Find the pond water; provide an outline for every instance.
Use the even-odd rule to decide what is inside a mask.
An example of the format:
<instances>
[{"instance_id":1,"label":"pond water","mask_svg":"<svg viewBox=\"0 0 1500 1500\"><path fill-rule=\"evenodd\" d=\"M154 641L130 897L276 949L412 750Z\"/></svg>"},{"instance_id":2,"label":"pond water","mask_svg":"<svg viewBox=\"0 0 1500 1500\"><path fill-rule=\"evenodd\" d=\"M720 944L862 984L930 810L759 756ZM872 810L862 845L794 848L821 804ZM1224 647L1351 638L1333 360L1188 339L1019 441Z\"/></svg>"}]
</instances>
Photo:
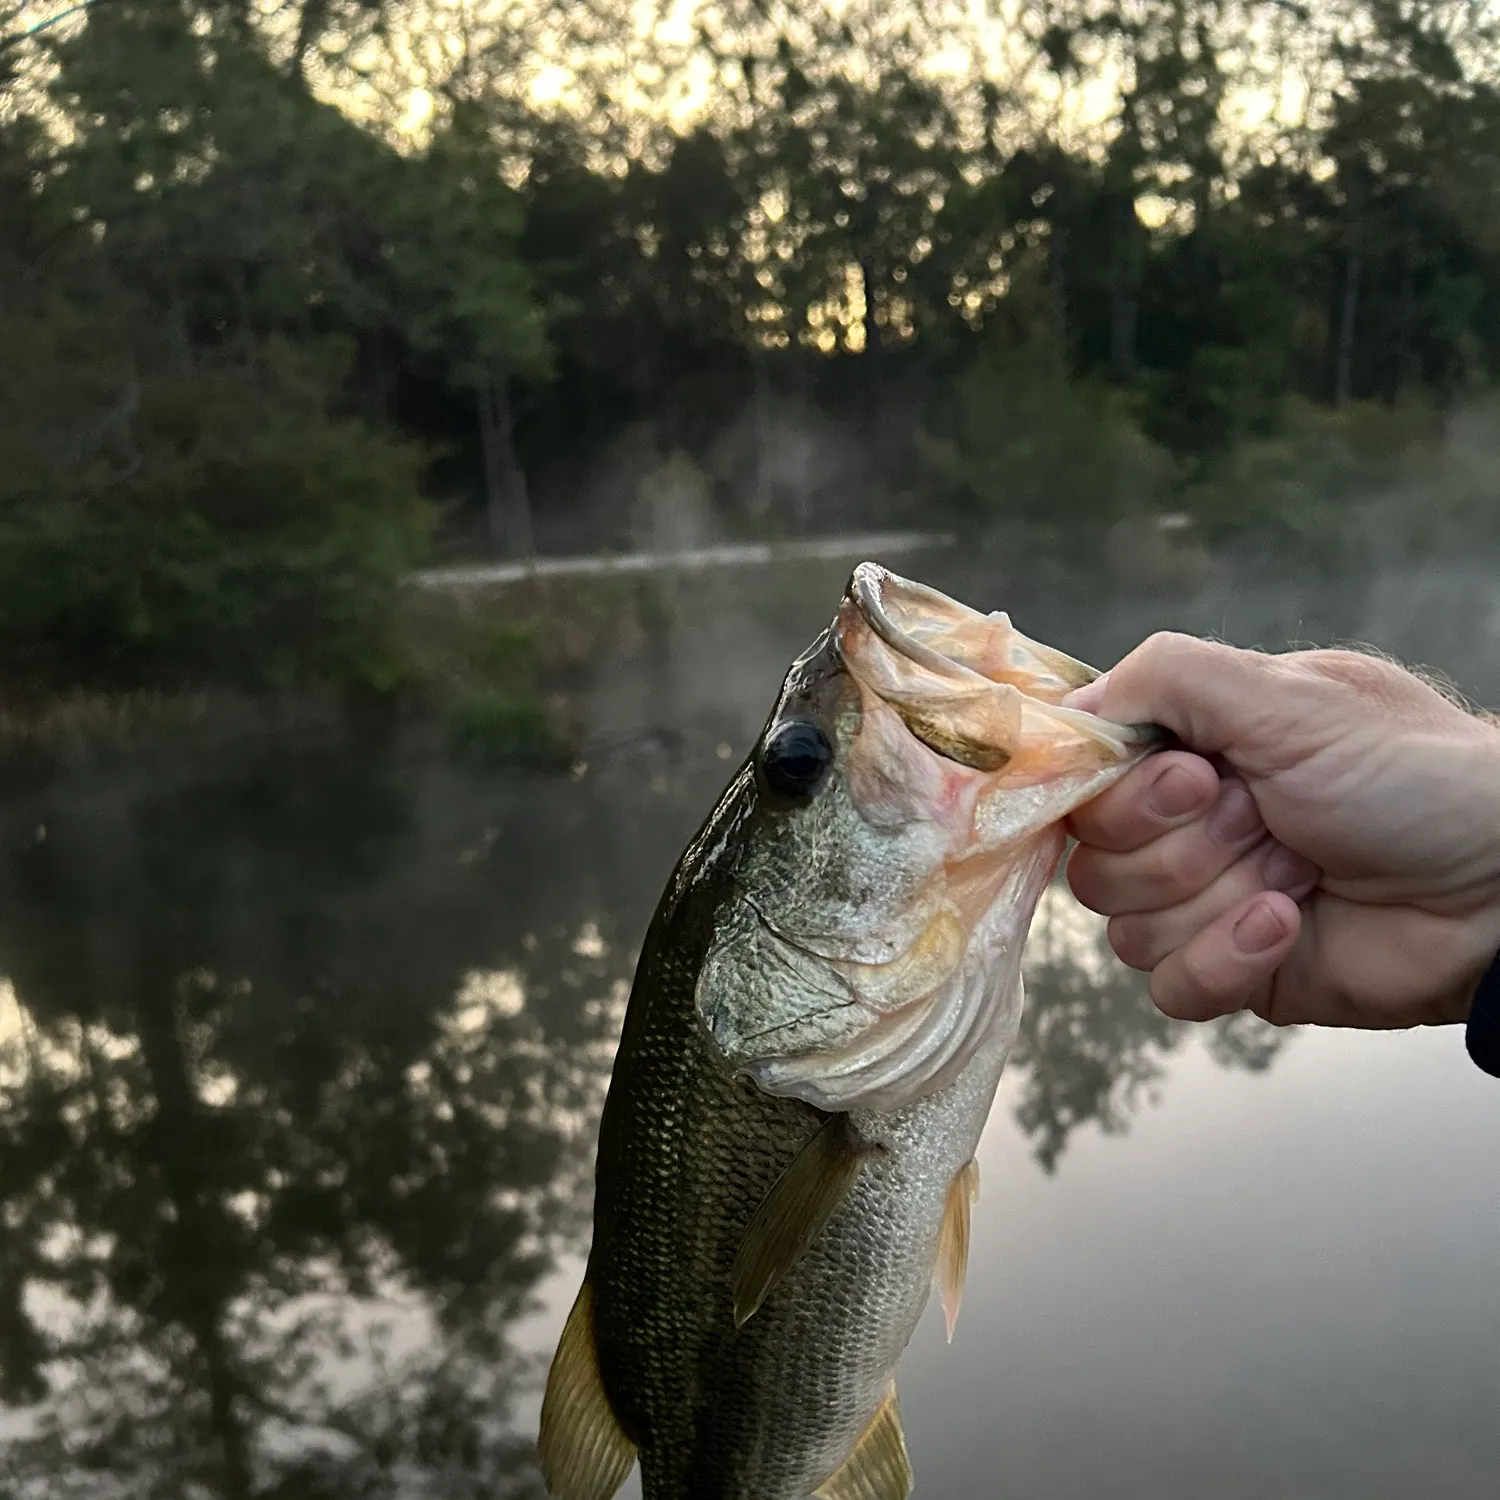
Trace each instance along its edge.
<instances>
[{"instance_id":1,"label":"pond water","mask_svg":"<svg viewBox=\"0 0 1500 1500\"><path fill-rule=\"evenodd\" d=\"M754 735L788 659L829 617L847 565L778 577L753 572L670 586L660 629L644 651L605 658L575 691L589 739L580 763L564 775L496 770L411 747L322 743L101 762L11 782L0 807L0 1495L305 1500L539 1495L530 1449L540 1381L587 1251L593 1136L636 947L672 863ZM1470 1067L1456 1030L1381 1036L1273 1032L1253 1020L1190 1032L1161 1018L1103 945L1098 923L1055 890L1033 932L1029 1022L985 1135L969 1288L953 1346L934 1308L901 1366L902 1401L920 1496L1016 1496L1119 1500L1494 1496L1500 1475L1500 1087ZM1103 664L1161 625L1267 645L1356 638L1442 668L1478 698L1500 703L1500 589L1488 564L1411 566L1352 581L1254 568L1146 585L1044 569L977 567L948 553L901 566L984 607L1008 607L1028 632Z\"/></svg>"}]
</instances>

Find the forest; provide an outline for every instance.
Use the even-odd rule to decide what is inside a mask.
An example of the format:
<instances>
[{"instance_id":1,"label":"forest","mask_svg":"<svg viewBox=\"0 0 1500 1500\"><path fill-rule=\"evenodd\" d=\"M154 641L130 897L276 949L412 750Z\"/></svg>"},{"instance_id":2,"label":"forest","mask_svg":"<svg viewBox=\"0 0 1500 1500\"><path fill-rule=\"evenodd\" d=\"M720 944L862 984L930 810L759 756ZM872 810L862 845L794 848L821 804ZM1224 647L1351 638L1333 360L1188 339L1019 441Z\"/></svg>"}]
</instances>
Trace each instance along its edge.
<instances>
[{"instance_id":1,"label":"forest","mask_svg":"<svg viewBox=\"0 0 1500 1500\"><path fill-rule=\"evenodd\" d=\"M1328 511L1390 492L1414 515L1447 506L1462 537L1500 520L1500 421L1485 392L1500 358L1500 8L1477 0L906 0L55 0L0 0L0 680L10 695L219 682L272 693L322 683L386 692L403 677L396 604L408 571L430 558L594 550L892 525L938 526L983 539L1032 531L1078 541L1171 515L1212 538L1314 528Z\"/></svg>"}]
</instances>

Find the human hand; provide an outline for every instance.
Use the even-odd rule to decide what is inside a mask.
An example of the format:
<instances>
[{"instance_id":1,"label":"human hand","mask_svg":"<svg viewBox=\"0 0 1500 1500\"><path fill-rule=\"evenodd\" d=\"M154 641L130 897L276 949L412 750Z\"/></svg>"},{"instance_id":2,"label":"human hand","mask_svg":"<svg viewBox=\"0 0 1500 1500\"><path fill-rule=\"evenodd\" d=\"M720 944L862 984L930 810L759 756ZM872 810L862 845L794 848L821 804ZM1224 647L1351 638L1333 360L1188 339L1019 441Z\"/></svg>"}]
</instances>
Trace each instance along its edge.
<instances>
[{"instance_id":1,"label":"human hand","mask_svg":"<svg viewBox=\"0 0 1500 1500\"><path fill-rule=\"evenodd\" d=\"M1167 633L1152 637L1068 702L1120 722L1159 722L1190 748L1155 754L1070 820L1079 843L1068 863L1068 880L1081 903L1109 917L1109 940L1122 962L1151 973L1152 999L1169 1016L1200 1021L1247 1008L1272 1023L1389 1028L1464 1020L1476 985L1500 947L1500 727L1460 707L1413 674L1379 658L1348 651L1305 651L1272 656Z\"/></svg>"}]
</instances>

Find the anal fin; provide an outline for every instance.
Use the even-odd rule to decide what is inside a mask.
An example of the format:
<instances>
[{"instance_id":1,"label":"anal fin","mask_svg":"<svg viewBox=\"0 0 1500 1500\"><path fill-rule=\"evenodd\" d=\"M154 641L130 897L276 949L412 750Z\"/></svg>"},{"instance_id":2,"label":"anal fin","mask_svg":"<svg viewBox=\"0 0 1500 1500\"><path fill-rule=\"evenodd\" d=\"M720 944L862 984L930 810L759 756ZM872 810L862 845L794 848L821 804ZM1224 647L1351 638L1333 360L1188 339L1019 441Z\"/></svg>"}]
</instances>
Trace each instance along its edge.
<instances>
[{"instance_id":1,"label":"anal fin","mask_svg":"<svg viewBox=\"0 0 1500 1500\"><path fill-rule=\"evenodd\" d=\"M966 1278L971 1232L971 1209L978 1196L979 1176L977 1161L971 1159L952 1179L947 1194L935 1269L935 1276L945 1316L948 1342L952 1341L958 1318Z\"/></svg>"},{"instance_id":2,"label":"anal fin","mask_svg":"<svg viewBox=\"0 0 1500 1500\"><path fill-rule=\"evenodd\" d=\"M913 1476L902 1429L895 1388L892 1384L878 1410L846 1461L834 1474L813 1492L817 1500L906 1500L913 1486Z\"/></svg>"},{"instance_id":3,"label":"anal fin","mask_svg":"<svg viewBox=\"0 0 1500 1500\"><path fill-rule=\"evenodd\" d=\"M850 1190L871 1150L853 1140L845 1118L835 1115L801 1149L757 1209L744 1234L733 1267L732 1289L736 1327L743 1326L757 1311L776 1284L802 1258Z\"/></svg>"},{"instance_id":4,"label":"anal fin","mask_svg":"<svg viewBox=\"0 0 1500 1500\"><path fill-rule=\"evenodd\" d=\"M637 1455L634 1445L619 1426L602 1385L594 1337L592 1287L584 1281L566 1323L550 1369L541 1410L538 1448L547 1492L561 1500L610 1500L628 1475Z\"/></svg>"}]
</instances>

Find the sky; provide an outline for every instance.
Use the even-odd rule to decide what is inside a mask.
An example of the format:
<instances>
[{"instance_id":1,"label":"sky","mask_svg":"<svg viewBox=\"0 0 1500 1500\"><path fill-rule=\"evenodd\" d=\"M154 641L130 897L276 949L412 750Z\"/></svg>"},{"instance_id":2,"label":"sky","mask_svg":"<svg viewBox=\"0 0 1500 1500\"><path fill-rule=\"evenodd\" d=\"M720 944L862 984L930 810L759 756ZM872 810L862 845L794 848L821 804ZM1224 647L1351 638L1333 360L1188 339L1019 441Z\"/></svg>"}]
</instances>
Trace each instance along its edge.
<instances>
[{"instance_id":1,"label":"sky","mask_svg":"<svg viewBox=\"0 0 1500 1500\"><path fill-rule=\"evenodd\" d=\"M329 79L331 96L354 115L394 122L400 131L419 138L433 111L435 96L447 79L493 48L491 70L540 108L583 107L578 55L555 20L559 10L580 13L558 0L414 0L398 9L385 42L365 42L352 56L370 75L361 83ZM1025 17L1036 12L1028 0L948 0L945 32L924 61L925 72L959 83L980 74L1029 96L1066 145L1095 133L1116 111L1123 71L1101 42L1080 49L1086 65L1077 81L1065 86L1038 68ZM621 0L631 12L632 34L589 49L588 61L606 68L620 109L663 118L679 128L689 127L711 112L721 81L713 62L694 42L697 23L716 19L716 0ZM1292 120L1300 116L1308 93L1300 80L1288 72L1269 88L1259 81L1235 91L1226 102L1226 118L1240 130L1257 129L1269 119ZM859 0L828 0L828 8L850 14L860 35L870 12L881 30L901 21L904 7ZM1239 51L1259 53L1257 68L1272 72L1271 39L1262 24L1260 41L1247 32ZM792 25L810 6L784 3L772 11ZM656 61L664 53L676 56L666 88ZM279 0L261 0L268 13L279 12Z\"/></svg>"},{"instance_id":2,"label":"sky","mask_svg":"<svg viewBox=\"0 0 1500 1500\"><path fill-rule=\"evenodd\" d=\"M611 20L589 41L586 8L568 0L393 0L383 35L332 32L326 39L342 65L310 70L319 91L351 115L416 144L423 139L444 85L462 77L493 80L540 109L584 109L588 91L580 89L580 66L603 68L613 100L622 115L663 118L677 128L687 128L711 113L722 79L706 51L694 45L697 26L706 20L727 37L719 0L618 0L600 7ZM980 74L1018 91L1064 146L1076 147L1099 134L1117 110L1123 68L1102 43L1084 45L1079 79L1066 86L1039 67L1026 18L1037 15L1031 0L942 0L943 32L924 61L925 72L961 84ZM1237 71L1258 74L1224 101L1224 120L1236 133L1257 132L1269 122L1294 123L1306 110L1309 90L1295 69L1276 69L1274 55L1280 43L1263 22L1242 33L1226 28L1227 62L1254 64ZM20 31L64 17L54 35L83 24L83 12L69 16L74 0L0 0L0 32ZM903 24L909 7L875 0L823 0L828 10L848 16L858 35ZM288 50L301 9L295 0L251 0L261 27L275 49ZM794 30L812 7L803 0L769 0L772 17ZM612 23L623 10L630 18L627 34ZM1126 14L1150 0L1124 0ZM670 75L664 75L659 59L671 57Z\"/></svg>"}]
</instances>

